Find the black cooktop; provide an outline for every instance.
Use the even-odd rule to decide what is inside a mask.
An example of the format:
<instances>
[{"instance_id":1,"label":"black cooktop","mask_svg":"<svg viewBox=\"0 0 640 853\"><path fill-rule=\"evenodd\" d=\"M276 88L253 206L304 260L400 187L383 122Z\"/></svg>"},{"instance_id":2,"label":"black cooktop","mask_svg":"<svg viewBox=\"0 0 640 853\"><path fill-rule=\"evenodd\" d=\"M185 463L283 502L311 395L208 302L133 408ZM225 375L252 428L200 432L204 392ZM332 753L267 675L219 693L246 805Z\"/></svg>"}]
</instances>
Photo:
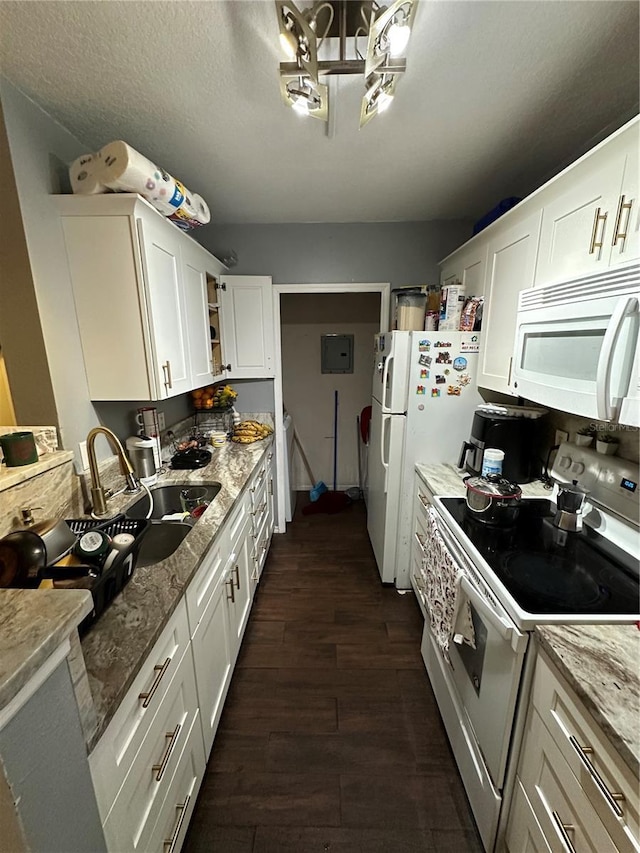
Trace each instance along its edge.
<instances>
[{"instance_id":1,"label":"black cooktop","mask_svg":"<svg viewBox=\"0 0 640 853\"><path fill-rule=\"evenodd\" d=\"M442 498L442 503L520 607L531 614L601 614L636 615L640 609L639 565L637 560L585 525L580 532L564 532L554 526L555 504L545 499L522 499L519 516L512 525L499 527L478 521L467 507L464 498Z\"/></svg>"}]
</instances>

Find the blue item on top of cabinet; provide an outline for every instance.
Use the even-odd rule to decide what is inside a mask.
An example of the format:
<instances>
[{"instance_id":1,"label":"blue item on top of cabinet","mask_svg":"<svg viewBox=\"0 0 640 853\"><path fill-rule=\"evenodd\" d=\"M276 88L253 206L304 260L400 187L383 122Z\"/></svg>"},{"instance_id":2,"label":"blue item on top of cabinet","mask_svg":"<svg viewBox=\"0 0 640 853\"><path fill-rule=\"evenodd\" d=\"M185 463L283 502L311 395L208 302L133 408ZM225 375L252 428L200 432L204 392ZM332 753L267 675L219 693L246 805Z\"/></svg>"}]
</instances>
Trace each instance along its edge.
<instances>
[{"instance_id":1,"label":"blue item on top of cabinet","mask_svg":"<svg viewBox=\"0 0 640 853\"><path fill-rule=\"evenodd\" d=\"M500 201L495 207L482 217L474 224L473 231L474 236L511 209L522 200L520 197L509 197Z\"/></svg>"}]
</instances>

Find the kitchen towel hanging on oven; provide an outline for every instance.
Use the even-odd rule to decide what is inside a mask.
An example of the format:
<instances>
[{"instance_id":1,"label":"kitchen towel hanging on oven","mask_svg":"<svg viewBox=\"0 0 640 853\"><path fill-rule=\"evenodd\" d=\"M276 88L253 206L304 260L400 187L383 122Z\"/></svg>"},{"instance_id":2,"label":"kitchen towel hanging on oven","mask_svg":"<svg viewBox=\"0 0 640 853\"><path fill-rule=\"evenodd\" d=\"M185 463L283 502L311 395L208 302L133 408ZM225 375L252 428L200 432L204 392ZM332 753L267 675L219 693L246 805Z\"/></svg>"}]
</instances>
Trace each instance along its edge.
<instances>
[{"instance_id":1,"label":"kitchen towel hanging on oven","mask_svg":"<svg viewBox=\"0 0 640 853\"><path fill-rule=\"evenodd\" d=\"M425 545L423 560L423 573L426 580L425 589L427 606L429 613L431 630L437 643L447 660L449 660L448 649L452 639L457 643L466 643L475 649L475 635L469 602L461 588L463 572L453 563L437 525L435 509L429 508L427 512L427 539Z\"/></svg>"}]
</instances>

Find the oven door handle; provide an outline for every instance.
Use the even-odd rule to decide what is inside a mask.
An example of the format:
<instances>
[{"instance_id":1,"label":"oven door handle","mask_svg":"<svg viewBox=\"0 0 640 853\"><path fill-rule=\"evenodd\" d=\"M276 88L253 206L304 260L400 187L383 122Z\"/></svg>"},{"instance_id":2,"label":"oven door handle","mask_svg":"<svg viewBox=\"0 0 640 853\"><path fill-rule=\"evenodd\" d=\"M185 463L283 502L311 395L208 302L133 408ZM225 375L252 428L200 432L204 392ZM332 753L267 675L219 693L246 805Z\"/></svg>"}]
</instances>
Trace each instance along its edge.
<instances>
[{"instance_id":1,"label":"oven door handle","mask_svg":"<svg viewBox=\"0 0 640 853\"><path fill-rule=\"evenodd\" d=\"M504 617L495 611L464 573L460 585L462 591L477 610L486 618L499 634L501 638L509 642L513 651L519 654L525 650L528 642L528 636L522 633Z\"/></svg>"}]
</instances>

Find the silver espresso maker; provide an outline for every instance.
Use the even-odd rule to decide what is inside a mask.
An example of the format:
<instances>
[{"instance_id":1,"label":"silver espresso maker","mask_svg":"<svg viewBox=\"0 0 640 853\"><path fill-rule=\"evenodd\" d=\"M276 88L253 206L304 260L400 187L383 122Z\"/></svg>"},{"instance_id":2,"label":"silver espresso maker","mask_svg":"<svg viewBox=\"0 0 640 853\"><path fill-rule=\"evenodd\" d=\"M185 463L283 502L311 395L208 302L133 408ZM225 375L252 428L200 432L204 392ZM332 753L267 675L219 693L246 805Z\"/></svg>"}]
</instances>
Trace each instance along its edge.
<instances>
[{"instance_id":1,"label":"silver espresso maker","mask_svg":"<svg viewBox=\"0 0 640 853\"><path fill-rule=\"evenodd\" d=\"M557 492L556 501L557 510L552 523L561 530L572 532L582 530L582 517L585 500L589 492L578 484L578 480L573 480L572 483L560 483L556 481Z\"/></svg>"}]
</instances>

